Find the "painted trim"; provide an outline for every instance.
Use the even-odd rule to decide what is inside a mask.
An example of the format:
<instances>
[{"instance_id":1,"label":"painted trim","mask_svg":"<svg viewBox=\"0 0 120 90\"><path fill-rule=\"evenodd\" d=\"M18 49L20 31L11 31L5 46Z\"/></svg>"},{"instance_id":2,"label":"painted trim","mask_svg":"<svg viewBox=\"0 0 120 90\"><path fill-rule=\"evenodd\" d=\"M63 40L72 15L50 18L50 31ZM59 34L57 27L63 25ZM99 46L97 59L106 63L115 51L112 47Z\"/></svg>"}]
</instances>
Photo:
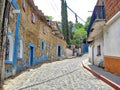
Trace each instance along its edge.
<instances>
[{"instance_id":1,"label":"painted trim","mask_svg":"<svg viewBox=\"0 0 120 90\"><path fill-rule=\"evenodd\" d=\"M14 40L12 36L12 33L10 32L8 32L8 37L10 46L9 47L9 53L8 60L5 61L6 64L13 64L13 57L14 53L13 55L14 49Z\"/></svg>"},{"instance_id":2,"label":"painted trim","mask_svg":"<svg viewBox=\"0 0 120 90\"><path fill-rule=\"evenodd\" d=\"M88 66L87 66L85 62L82 62L82 66L89 71L94 75L105 82L116 90L120 90L120 85L117 84L112 81L104 76L104 75L97 72L92 69Z\"/></svg>"},{"instance_id":3,"label":"painted trim","mask_svg":"<svg viewBox=\"0 0 120 90\"><path fill-rule=\"evenodd\" d=\"M28 44L29 48L29 66L31 66L31 62L30 57L31 59L31 53L30 49L32 46L33 50L33 65L34 63L34 53L35 45L33 43L29 42Z\"/></svg>"},{"instance_id":4,"label":"painted trim","mask_svg":"<svg viewBox=\"0 0 120 90\"><path fill-rule=\"evenodd\" d=\"M22 60L23 58L23 54L24 50L23 52L24 48L23 43L23 39L22 36L19 40L20 49L19 47L20 51L21 52L19 52L17 60Z\"/></svg>"},{"instance_id":5,"label":"painted trim","mask_svg":"<svg viewBox=\"0 0 120 90\"><path fill-rule=\"evenodd\" d=\"M20 13L20 10L16 10L16 9L12 11L13 14Z\"/></svg>"},{"instance_id":6,"label":"painted trim","mask_svg":"<svg viewBox=\"0 0 120 90\"><path fill-rule=\"evenodd\" d=\"M45 60L48 60L48 55L47 57L44 53L41 57L35 58L34 59L33 63L34 65L39 63Z\"/></svg>"},{"instance_id":7,"label":"painted trim","mask_svg":"<svg viewBox=\"0 0 120 90\"><path fill-rule=\"evenodd\" d=\"M28 46L33 47L34 47L36 46L32 43L30 42L29 41Z\"/></svg>"},{"instance_id":8,"label":"painted trim","mask_svg":"<svg viewBox=\"0 0 120 90\"><path fill-rule=\"evenodd\" d=\"M112 18L105 24L109 26L110 25L116 21L120 16L120 11L112 17Z\"/></svg>"},{"instance_id":9,"label":"painted trim","mask_svg":"<svg viewBox=\"0 0 120 90\"><path fill-rule=\"evenodd\" d=\"M113 58L116 59L120 60L120 57L116 56L111 56L105 55L105 57Z\"/></svg>"},{"instance_id":10,"label":"painted trim","mask_svg":"<svg viewBox=\"0 0 120 90\"><path fill-rule=\"evenodd\" d=\"M16 27L15 36L14 49L14 53L13 62L13 66L15 70L16 73L17 63L17 52L16 54L18 47L19 34L20 20L20 13L17 13ZM19 7L16 1L17 0L11 0L11 2L14 8L18 10L19 10Z\"/></svg>"}]
</instances>

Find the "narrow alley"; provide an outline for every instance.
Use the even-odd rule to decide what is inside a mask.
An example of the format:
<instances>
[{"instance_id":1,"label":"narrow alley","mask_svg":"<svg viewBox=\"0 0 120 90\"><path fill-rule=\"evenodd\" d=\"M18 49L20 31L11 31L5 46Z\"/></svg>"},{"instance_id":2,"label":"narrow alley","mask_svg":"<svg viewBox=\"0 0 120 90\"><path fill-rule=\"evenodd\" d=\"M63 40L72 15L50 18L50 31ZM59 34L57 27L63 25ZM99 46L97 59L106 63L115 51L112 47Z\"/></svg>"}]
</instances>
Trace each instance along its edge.
<instances>
[{"instance_id":1,"label":"narrow alley","mask_svg":"<svg viewBox=\"0 0 120 90\"><path fill-rule=\"evenodd\" d=\"M13 79L9 79L5 81L4 86L4 90L113 90L113 88L112 88L102 81L94 76L88 71L82 67L82 61L86 59L87 55L85 55L80 58L78 58L62 60L63 61L58 61L51 63L46 63L39 67L32 69L26 71L21 74L15 78Z\"/></svg>"}]
</instances>

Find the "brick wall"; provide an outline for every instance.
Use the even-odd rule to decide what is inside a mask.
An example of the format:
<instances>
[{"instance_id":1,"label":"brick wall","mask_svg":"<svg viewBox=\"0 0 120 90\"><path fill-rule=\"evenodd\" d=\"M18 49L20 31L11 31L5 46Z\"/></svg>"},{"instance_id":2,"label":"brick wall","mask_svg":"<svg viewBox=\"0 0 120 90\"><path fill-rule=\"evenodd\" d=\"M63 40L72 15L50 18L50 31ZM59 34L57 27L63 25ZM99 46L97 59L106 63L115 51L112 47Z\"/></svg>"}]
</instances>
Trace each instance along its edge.
<instances>
[{"instance_id":1,"label":"brick wall","mask_svg":"<svg viewBox=\"0 0 120 90\"><path fill-rule=\"evenodd\" d=\"M113 17L119 10L120 12L120 0L105 0L105 4L106 14L106 19L107 21Z\"/></svg>"}]
</instances>

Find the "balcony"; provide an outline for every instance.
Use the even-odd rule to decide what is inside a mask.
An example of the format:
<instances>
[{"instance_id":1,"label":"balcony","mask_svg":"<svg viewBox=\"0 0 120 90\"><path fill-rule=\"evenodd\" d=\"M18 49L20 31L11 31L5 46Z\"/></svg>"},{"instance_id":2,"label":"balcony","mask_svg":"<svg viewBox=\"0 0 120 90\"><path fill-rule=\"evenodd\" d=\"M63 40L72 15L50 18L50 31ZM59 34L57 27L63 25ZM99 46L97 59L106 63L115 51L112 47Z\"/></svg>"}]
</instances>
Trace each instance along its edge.
<instances>
[{"instance_id":1,"label":"balcony","mask_svg":"<svg viewBox=\"0 0 120 90\"><path fill-rule=\"evenodd\" d=\"M88 42L93 41L94 37L97 36L102 30L103 25L104 27L105 21L105 13L104 6L95 6L92 16L90 22L88 29Z\"/></svg>"}]
</instances>

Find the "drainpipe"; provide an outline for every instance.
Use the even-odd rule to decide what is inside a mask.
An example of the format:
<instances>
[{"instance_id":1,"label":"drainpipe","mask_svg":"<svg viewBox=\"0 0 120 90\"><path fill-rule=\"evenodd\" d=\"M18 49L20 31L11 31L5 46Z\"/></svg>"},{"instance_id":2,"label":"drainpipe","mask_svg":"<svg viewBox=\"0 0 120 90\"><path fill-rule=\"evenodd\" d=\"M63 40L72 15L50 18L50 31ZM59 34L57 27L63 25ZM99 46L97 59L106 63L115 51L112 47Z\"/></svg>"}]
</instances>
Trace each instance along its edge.
<instances>
[{"instance_id":1,"label":"drainpipe","mask_svg":"<svg viewBox=\"0 0 120 90\"><path fill-rule=\"evenodd\" d=\"M18 45L19 41L18 43L19 39L19 34L20 20L20 12L19 7L16 1L17 0L8 0L12 3L13 7L17 10L15 10L12 12L17 14L16 28L15 32L15 36L14 49L13 56L14 54L13 59L13 77L16 73L17 65L17 53Z\"/></svg>"}]
</instances>

